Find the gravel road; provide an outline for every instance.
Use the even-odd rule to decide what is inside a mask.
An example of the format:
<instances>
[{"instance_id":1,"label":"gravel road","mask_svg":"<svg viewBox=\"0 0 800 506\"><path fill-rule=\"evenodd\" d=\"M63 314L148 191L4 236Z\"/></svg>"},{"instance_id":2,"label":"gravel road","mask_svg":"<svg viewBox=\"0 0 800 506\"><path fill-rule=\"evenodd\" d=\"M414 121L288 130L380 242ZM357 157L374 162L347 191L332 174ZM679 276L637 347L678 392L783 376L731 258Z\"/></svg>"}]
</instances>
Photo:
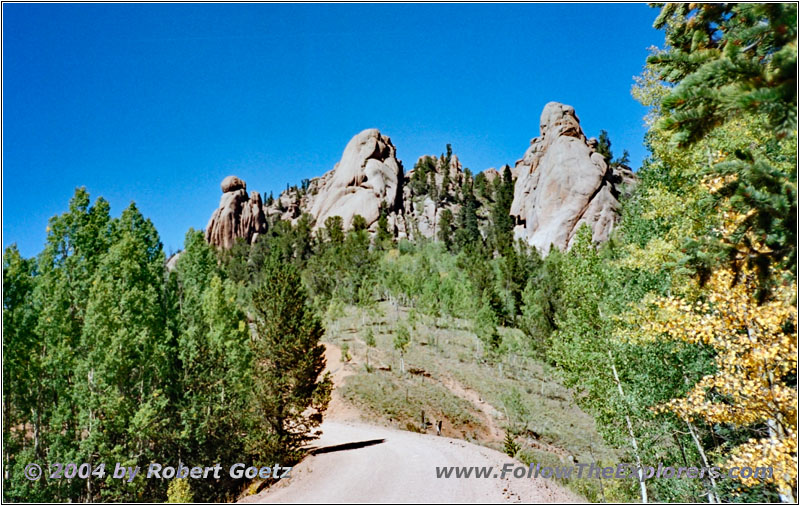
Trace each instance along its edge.
<instances>
[{"instance_id":1,"label":"gravel road","mask_svg":"<svg viewBox=\"0 0 800 506\"><path fill-rule=\"evenodd\" d=\"M321 427L323 434L315 443L315 453L302 461L292 472L291 478L275 485L258 494L245 498L240 502L253 503L360 503L366 502L397 503L499 503L515 502L536 503L586 502L581 498L554 482L544 479L515 479L509 475L505 478L436 478L436 466L492 466L499 471L505 463L514 462L515 467L521 464L496 451L460 440L415 433L353 422L325 421Z\"/></svg>"}]
</instances>

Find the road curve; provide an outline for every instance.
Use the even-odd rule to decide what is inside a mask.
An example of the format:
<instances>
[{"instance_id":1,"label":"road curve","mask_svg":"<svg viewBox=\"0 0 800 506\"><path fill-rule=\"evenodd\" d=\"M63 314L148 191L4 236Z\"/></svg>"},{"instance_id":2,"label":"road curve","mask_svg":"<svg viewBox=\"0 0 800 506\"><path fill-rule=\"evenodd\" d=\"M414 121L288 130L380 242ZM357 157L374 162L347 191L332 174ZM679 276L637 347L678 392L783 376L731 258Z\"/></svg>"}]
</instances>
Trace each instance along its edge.
<instances>
[{"instance_id":1,"label":"road curve","mask_svg":"<svg viewBox=\"0 0 800 506\"><path fill-rule=\"evenodd\" d=\"M360 503L369 502L392 503L495 503L515 502L538 503L586 502L582 498L554 482L545 479L485 478L436 478L436 466L492 466L499 471L505 463L513 462L515 467L523 465L499 452L460 440L415 433L353 422L325 421L321 427L323 434L314 444L316 451L293 469L291 478L239 501L245 503Z\"/></svg>"}]
</instances>

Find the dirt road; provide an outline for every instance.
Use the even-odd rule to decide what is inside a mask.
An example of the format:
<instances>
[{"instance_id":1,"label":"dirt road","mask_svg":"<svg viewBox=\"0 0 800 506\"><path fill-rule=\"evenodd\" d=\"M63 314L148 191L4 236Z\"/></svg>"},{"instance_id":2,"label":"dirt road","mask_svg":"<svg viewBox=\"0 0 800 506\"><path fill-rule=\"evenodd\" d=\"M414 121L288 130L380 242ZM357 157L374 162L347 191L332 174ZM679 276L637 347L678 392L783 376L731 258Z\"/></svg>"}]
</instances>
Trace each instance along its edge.
<instances>
[{"instance_id":1,"label":"dirt road","mask_svg":"<svg viewBox=\"0 0 800 506\"><path fill-rule=\"evenodd\" d=\"M257 494L241 499L243 503L465 503L545 502L557 503L586 501L559 485L546 479L484 478L436 478L436 466L491 466L500 471L504 464L513 462L515 467L523 465L499 452L461 440L416 433L363 423L357 410L345 402L334 388L330 407L320 428L323 434L314 444L310 455L294 468L290 477ZM340 360L341 352L335 345L326 344L327 371L331 372L335 387L342 385L350 373Z\"/></svg>"},{"instance_id":2,"label":"dirt road","mask_svg":"<svg viewBox=\"0 0 800 506\"><path fill-rule=\"evenodd\" d=\"M323 436L316 442L314 453L293 469L291 479L271 487L259 494L245 498L240 502L277 503L352 503L369 502L392 503L440 503L465 502L469 503L532 502L584 502L581 498L553 482L544 479L486 478L436 478L436 466L492 466L499 471L505 463L514 462L502 453L460 440L421 434L352 422L325 421L322 426Z\"/></svg>"}]
</instances>

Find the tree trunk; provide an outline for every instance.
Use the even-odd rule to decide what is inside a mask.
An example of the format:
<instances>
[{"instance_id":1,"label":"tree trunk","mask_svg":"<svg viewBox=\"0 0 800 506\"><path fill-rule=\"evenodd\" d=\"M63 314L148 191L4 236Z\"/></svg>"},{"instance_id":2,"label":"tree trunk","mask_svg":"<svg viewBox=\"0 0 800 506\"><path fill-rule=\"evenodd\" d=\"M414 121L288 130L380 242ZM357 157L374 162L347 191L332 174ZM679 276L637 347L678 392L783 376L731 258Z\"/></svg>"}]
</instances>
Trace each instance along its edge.
<instances>
[{"instance_id":1,"label":"tree trunk","mask_svg":"<svg viewBox=\"0 0 800 506\"><path fill-rule=\"evenodd\" d=\"M642 475L643 471L641 458L639 453L638 444L634 434L630 417L627 413L625 416L627 427L638 468L637 472L639 476L640 491L642 503L647 503L648 501L646 485ZM615 382L619 393L622 400L624 400L624 394L614 362L613 357L610 350L608 350L608 354Z\"/></svg>"},{"instance_id":2,"label":"tree trunk","mask_svg":"<svg viewBox=\"0 0 800 506\"><path fill-rule=\"evenodd\" d=\"M706 468L710 467L708 460L694 428L690 421L686 421L690 433L703 462L703 463ZM709 479L711 484L711 488L708 493L709 503L719 503L721 502L717 493L716 482L712 475L708 474Z\"/></svg>"}]
</instances>

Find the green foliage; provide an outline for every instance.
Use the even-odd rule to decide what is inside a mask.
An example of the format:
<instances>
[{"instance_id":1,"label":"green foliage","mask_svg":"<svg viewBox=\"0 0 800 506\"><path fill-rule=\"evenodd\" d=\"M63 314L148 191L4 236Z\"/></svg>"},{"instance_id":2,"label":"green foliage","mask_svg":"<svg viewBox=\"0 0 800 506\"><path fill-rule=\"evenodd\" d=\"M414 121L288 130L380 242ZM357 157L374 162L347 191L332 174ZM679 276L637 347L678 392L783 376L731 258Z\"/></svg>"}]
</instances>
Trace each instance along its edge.
<instances>
[{"instance_id":1,"label":"green foliage","mask_svg":"<svg viewBox=\"0 0 800 506\"><path fill-rule=\"evenodd\" d=\"M512 432L506 429L506 432L503 447L506 454L511 457L514 458L521 449L519 444L515 440L514 436Z\"/></svg>"},{"instance_id":2,"label":"green foliage","mask_svg":"<svg viewBox=\"0 0 800 506\"><path fill-rule=\"evenodd\" d=\"M365 343L368 347L375 347L376 344L374 332L371 327L367 327L367 330L366 330L364 339Z\"/></svg>"},{"instance_id":3,"label":"green foliage","mask_svg":"<svg viewBox=\"0 0 800 506\"><path fill-rule=\"evenodd\" d=\"M117 462L130 466L172 461L177 454L185 462L269 461L292 454L297 438L275 431L257 410L253 378L268 378L273 387L294 381L286 419L298 419L291 414L308 400L299 371L319 370L318 348L310 347L311 359L303 359L300 368L270 369L266 362L255 363L260 350L251 348L250 332L242 303L246 283L257 276L262 259L288 256L300 264L298 237L292 227L279 227L255 246L221 256L205 243L202 232L190 230L174 271L166 273L164 253L155 228L132 204L118 219L110 219L108 202L98 199L92 207L85 189L76 190L68 212L50 219L46 249L35 259L22 259L14 246L4 254L4 457L8 471L4 476L4 499L20 501L155 501L174 500L225 501L233 499L241 484L231 479L195 481L189 491L177 481L168 492L165 480L137 480L130 484L91 476L86 480L44 481L35 488L24 478L23 467L33 461L47 468L51 462ZM322 381L312 390L313 405L320 409L325 403L327 383ZM314 337L321 333L311 324Z\"/></svg>"},{"instance_id":4,"label":"green foliage","mask_svg":"<svg viewBox=\"0 0 800 506\"><path fill-rule=\"evenodd\" d=\"M342 220L341 216L330 216L325 221L324 225L326 240L331 243L336 244L341 244L344 240L343 220Z\"/></svg>"},{"instance_id":5,"label":"green foliage","mask_svg":"<svg viewBox=\"0 0 800 506\"><path fill-rule=\"evenodd\" d=\"M503 252L511 248L513 237L513 220L510 215L510 211L514 195L514 183L509 165L506 165L502 173L502 178L496 179L499 183L495 192L495 201L492 207L492 228L494 247L496 251Z\"/></svg>"},{"instance_id":6,"label":"green foliage","mask_svg":"<svg viewBox=\"0 0 800 506\"><path fill-rule=\"evenodd\" d=\"M253 363L246 317L238 305L237 285L230 280L223 281L217 273L216 258L213 250L205 241L201 232L191 230L187 233L184 251L177 262L174 288L180 313L175 315L178 338L177 355L179 362L178 389L182 394L177 402L181 429L175 436L186 461L203 461L209 459L228 462L248 454L242 438L231 439L230 435L250 432L258 422L252 415L250 410ZM238 485L236 481L223 476L221 483L204 480L195 483L193 494L199 498L221 500L228 498ZM175 494L184 493L180 487Z\"/></svg>"},{"instance_id":7,"label":"green foliage","mask_svg":"<svg viewBox=\"0 0 800 506\"><path fill-rule=\"evenodd\" d=\"M662 104L665 115L659 126L673 133L673 141L682 144L697 141L718 126L745 113L762 114L779 136L790 135L796 127L796 110L797 6L793 4L665 4L653 26L666 32L667 51L647 58L660 73L661 80L675 84L670 94L665 97Z\"/></svg>"},{"instance_id":8,"label":"green foliage","mask_svg":"<svg viewBox=\"0 0 800 506\"><path fill-rule=\"evenodd\" d=\"M498 325L496 313L484 298L473 320L474 331L480 341L483 343L484 351L487 355L497 352L500 344L500 337L497 329Z\"/></svg>"},{"instance_id":9,"label":"green foliage","mask_svg":"<svg viewBox=\"0 0 800 506\"><path fill-rule=\"evenodd\" d=\"M409 330L407 326L403 324L399 324L397 328L393 342L394 348L402 354L406 352L411 341L410 334Z\"/></svg>"},{"instance_id":10,"label":"green foliage","mask_svg":"<svg viewBox=\"0 0 800 506\"><path fill-rule=\"evenodd\" d=\"M438 227L438 238L444 245L447 250L452 250L453 246L453 230L454 218L451 210L446 208L442 210Z\"/></svg>"},{"instance_id":11,"label":"green foliage","mask_svg":"<svg viewBox=\"0 0 800 506\"><path fill-rule=\"evenodd\" d=\"M337 216L327 218L326 228L329 239L316 245L315 252L306 263L302 275L310 294L318 308L324 308L333 297L349 303L365 303L372 298L371 288L378 261L378 252L370 249L370 238L364 218L357 215L353 219L354 227L345 237L343 233L339 236L341 229L341 218Z\"/></svg>"},{"instance_id":12,"label":"green foliage","mask_svg":"<svg viewBox=\"0 0 800 506\"><path fill-rule=\"evenodd\" d=\"M557 328L556 315L560 313L563 309L561 281L561 268L559 264L563 256L556 250L552 250L536 273L529 278L521 297L521 315L519 321L519 327L530 337L532 349L540 356L544 356L545 352L551 347L551 335Z\"/></svg>"},{"instance_id":13,"label":"green foliage","mask_svg":"<svg viewBox=\"0 0 800 506\"><path fill-rule=\"evenodd\" d=\"M488 183L484 172L479 172L474 179L474 190L478 196L486 201L490 201L493 199L492 194L492 187Z\"/></svg>"},{"instance_id":14,"label":"green foliage","mask_svg":"<svg viewBox=\"0 0 800 506\"><path fill-rule=\"evenodd\" d=\"M462 204L456 219L457 227L454 242L459 250L471 249L475 249L482 245L482 237L479 229L477 212L479 204L473 193L473 179L466 173L465 178L462 188Z\"/></svg>"},{"instance_id":15,"label":"green foliage","mask_svg":"<svg viewBox=\"0 0 800 506\"><path fill-rule=\"evenodd\" d=\"M796 278L797 210L796 146L797 6L793 4L697 4L666 4L654 24L666 32L667 50L652 55L648 61L660 79L674 85L661 98L657 128L670 137L671 143L686 148L713 139L721 130L730 132L741 121L762 126L763 133L754 135L737 146L723 141L705 168L706 183L712 188L708 204L733 213L728 226L709 237L701 237L689 243L687 260L705 280L711 266L723 260L737 273L745 266L755 271L760 279L759 300L765 300L779 280L779 271L787 270Z\"/></svg>"},{"instance_id":16,"label":"green foliage","mask_svg":"<svg viewBox=\"0 0 800 506\"><path fill-rule=\"evenodd\" d=\"M185 478L181 478L179 479L174 479L170 481L167 491L167 503L192 503L194 499L189 479Z\"/></svg>"},{"instance_id":17,"label":"green foliage","mask_svg":"<svg viewBox=\"0 0 800 506\"><path fill-rule=\"evenodd\" d=\"M602 155L607 163L611 163L610 162L613 157L613 154L611 150L611 141L608 134L607 130L601 130L598 139L598 143L596 148L596 152Z\"/></svg>"},{"instance_id":18,"label":"green foliage","mask_svg":"<svg viewBox=\"0 0 800 506\"><path fill-rule=\"evenodd\" d=\"M351 223L351 232L359 232L367 230L368 225L365 218L358 214L353 216Z\"/></svg>"},{"instance_id":19,"label":"green foliage","mask_svg":"<svg viewBox=\"0 0 800 506\"><path fill-rule=\"evenodd\" d=\"M162 283L165 258L155 228L132 204L113 225L114 242L102 259L92 280L80 343L83 359L76 366L76 390L83 413L77 416L86 432L79 446L88 456L97 455L118 462L128 462L133 458L141 466L165 456L155 448L165 449L170 413L169 391L175 380L174 336L165 331L166 318ZM131 493L130 486L114 480L104 482L106 487L101 493L103 497L120 498ZM148 480L139 483L137 494L155 494L156 484Z\"/></svg>"},{"instance_id":20,"label":"green foliage","mask_svg":"<svg viewBox=\"0 0 800 506\"><path fill-rule=\"evenodd\" d=\"M375 245L377 249L382 250L390 247L394 239L394 235L389 231L388 218L388 210L386 204L382 201L380 205L380 211L377 230L375 238Z\"/></svg>"},{"instance_id":21,"label":"green foliage","mask_svg":"<svg viewBox=\"0 0 800 506\"><path fill-rule=\"evenodd\" d=\"M320 321L309 306L299 275L294 267L272 258L265 266L262 281L251 296L256 329L253 348L255 369L253 387L256 415L266 423L266 427L258 427L248 436L251 450L263 461L277 458L292 461L300 456L300 448L315 437L312 431L319 425L330 398L331 382L328 374L322 375L325 366L324 347L320 342L324 330Z\"/></svg>"}]
</instances>

